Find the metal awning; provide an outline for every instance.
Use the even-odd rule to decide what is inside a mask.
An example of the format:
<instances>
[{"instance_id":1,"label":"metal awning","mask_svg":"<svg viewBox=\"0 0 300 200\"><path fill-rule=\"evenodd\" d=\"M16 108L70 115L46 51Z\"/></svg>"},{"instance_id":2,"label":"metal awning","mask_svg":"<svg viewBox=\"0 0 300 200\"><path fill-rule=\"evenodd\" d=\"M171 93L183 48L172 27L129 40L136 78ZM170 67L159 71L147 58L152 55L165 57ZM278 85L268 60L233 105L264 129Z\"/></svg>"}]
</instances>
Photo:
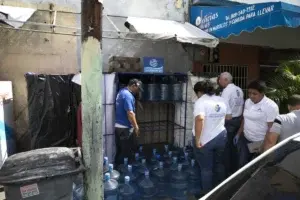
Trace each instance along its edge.
<instances>
[{"instance_id":1,"label":"metal awning","mask_svg":"<svg viewBox=\"0 0 300 200\"><path fill-rule=\"evenodd\" d=\"M4 22L9 25L15 28L19 28L33 15L36 10L36 9L29 8L25 8L8 6L1 6L0 4L0 21Z\"/></svg>"},{"instance_id":2,"label":"metal awning","mask_svg":"<svg viewBox=\"0 0 300 200\"><path fill-rule=\"evenodd\" d=\"M219 40L215 37L188 23L182 23L174 21L168 20L153 19L147 18L132 17L128 17L124 25L131 31L127 34L136 33L148 39L157 41L161 40L165 40L174 39L179 42L184 43L194 44L201 45L211 48L217 47Z\"/></svg>"}]
</instances>

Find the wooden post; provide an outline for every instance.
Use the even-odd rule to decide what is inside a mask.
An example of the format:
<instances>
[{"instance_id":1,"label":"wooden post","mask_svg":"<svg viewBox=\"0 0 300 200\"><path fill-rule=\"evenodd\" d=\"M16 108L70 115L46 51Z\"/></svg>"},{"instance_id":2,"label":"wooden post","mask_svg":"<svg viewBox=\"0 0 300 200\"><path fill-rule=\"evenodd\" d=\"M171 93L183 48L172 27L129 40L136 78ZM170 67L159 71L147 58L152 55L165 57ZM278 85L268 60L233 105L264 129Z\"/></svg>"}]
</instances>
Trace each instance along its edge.
<instances>
[{"instance_id":1,"label":"wooden post","mask_svg":"<svg viewBox=\"0 0 300 200\"><path fill-rule=\"evenodd\" d=\"M83 133L82 140L83 158L85 166L87 170L84 177L85 200L104 200L103 181L103 153L102 130L102 92L103 88L102 81L102 55L101 50L102 28L102 10L103 8L101 0L82 0L81 23L82 34L81 57L81 64L82 72L81 76L82 92L82 105Z\"/></svg>"}]
</instances>

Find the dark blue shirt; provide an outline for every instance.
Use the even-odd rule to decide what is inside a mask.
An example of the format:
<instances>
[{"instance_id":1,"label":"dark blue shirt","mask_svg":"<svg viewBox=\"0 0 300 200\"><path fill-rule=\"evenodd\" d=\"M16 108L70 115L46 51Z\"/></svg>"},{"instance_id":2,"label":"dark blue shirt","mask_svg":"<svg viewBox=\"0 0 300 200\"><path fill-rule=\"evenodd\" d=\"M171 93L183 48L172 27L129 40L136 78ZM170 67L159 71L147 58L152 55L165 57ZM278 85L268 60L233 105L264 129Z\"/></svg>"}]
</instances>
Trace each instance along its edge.
<instances>
[{"instance_id":1,"label":"dark blue shirt","mask_svg":"<svg viewBox=\"0 0 300 200\"><path fill-rule=\"evenodd\" d=\"M129 88L122 88L117 95L116 100L116 123L120 124L121 125L126 126L131 128L132 126L128 118L127 112L130 111L136 112L135 111L135 99L133 95L128 89Z\"/></svg>"}]
</instances>

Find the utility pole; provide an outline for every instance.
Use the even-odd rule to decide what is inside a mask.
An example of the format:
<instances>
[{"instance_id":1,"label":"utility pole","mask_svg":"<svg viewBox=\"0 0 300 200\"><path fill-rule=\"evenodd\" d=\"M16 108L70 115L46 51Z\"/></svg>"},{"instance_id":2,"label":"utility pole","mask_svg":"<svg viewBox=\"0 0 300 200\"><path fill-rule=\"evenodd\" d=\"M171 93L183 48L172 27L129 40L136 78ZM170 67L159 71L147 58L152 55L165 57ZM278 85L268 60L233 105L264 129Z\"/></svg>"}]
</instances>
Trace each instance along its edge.
<instances>
[{"instance_id":1,"label":"utility pole","mask_svg":"<svg viewBox=\"0 0 300 200\"><path fill-rule=\"evenodd\" d=\"M104 200L103 181L103 158L102 125L102 92L103 88L102 81L102 54L101 50L102 30L102 18L103 0L82 0L81 19L81 29L82 33L81 40L81 65L82 71L81 75L82 95L82 107L83 131L82 142L83 158L86 169L84 180L85 200Z\"/></svg>"}]
</instances>

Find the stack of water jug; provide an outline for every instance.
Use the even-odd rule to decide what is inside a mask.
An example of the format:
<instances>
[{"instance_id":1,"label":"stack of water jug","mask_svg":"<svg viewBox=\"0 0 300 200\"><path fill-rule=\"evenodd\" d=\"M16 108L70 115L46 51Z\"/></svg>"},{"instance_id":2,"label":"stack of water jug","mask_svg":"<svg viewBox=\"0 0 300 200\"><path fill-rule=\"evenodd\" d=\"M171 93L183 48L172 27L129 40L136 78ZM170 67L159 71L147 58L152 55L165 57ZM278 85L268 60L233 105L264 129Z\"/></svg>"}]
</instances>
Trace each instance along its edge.
<instances>
[{"instance_id":1,"label":"stack of water jug","mask_svg":"<svg viewBox=\"0 0 300 200\"><path fill-rule=\"evenodd\" d=\"M135 154L135 161L132 163L128 163L128 158L124 158L124 163L115 170L113 164L109 164L107 157L104 157L104 195L106 200L152 200L170 198L176 200L187 200L189 195L196 195L201 193L200 171L194 159L192 159L192 150L186 150L174 149L173 151L169 151L168 145L165 145L165 151L162 156L154 149L152 157L148 159L144 157L142 145L140 148L139 152Z\"/></svg>"}]
</instances>

